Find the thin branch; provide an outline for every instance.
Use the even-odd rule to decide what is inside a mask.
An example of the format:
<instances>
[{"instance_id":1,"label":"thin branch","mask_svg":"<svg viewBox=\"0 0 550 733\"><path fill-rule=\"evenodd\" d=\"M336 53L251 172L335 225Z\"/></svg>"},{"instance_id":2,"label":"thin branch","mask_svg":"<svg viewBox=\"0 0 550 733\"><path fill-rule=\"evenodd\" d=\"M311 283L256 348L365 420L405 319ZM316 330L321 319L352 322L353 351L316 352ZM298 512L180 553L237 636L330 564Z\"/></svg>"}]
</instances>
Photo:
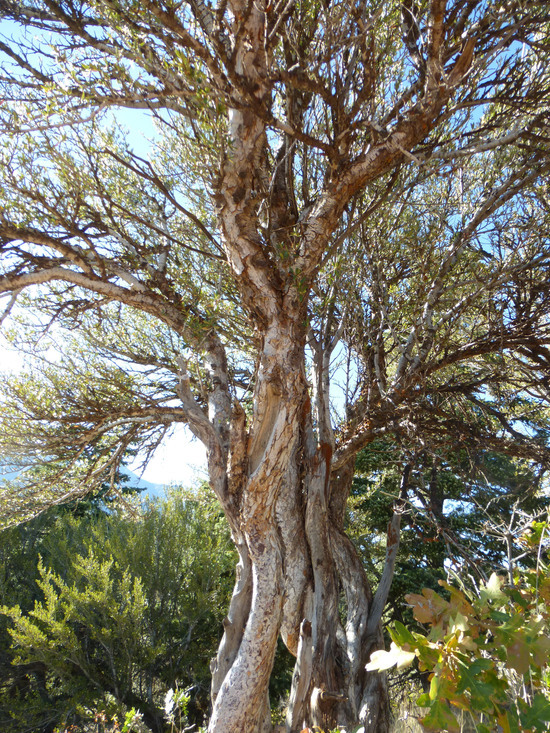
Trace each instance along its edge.
<instances>
[{"instance_id":1,"label":"thin branch","mask_svg":"<svg viewBox=\"0 0 550 733\"><path fill-rule=\"evenodd\" d=\"M15 304L18 296L22 291L22 289L20 289L12 292L11 296L7 305L0 317L0 325L1 327L4 321L8 316Z\"/></svg>"},{"instance_id":2,"label":"thin branch","mask_svg":"<svg viewBox=\"0 0 550 733\"><path fill-rule=\"evenodd\" d=\"M367 638L375 634L379 626L392 583L400 541L400 533L401 517L405 508L412 464L408 463L404 466L398 497L394 505L393 514L387 529L386 554L383 572L370 608L366 632Z\"/></svg>"}]
</instances>

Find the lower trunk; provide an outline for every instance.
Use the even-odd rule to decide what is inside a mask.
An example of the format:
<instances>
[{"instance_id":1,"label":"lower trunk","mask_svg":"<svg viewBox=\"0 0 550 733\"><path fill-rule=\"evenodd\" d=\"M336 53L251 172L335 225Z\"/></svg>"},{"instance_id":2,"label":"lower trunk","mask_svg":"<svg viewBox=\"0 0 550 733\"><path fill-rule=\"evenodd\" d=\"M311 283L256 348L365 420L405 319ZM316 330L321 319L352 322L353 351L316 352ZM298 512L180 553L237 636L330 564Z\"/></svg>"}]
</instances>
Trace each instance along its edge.
<instances>
[{"instance_id":1,"label":"lower trunk","mask_svg":"<svg viewBox=\"0 0 550 733\"><path fill-rule=\"evenodd\" d=\"M326 451L317 449L309 462L307 480L299 482L291 460L274 507L266 512L261 502L249 508L261 515L261 521L250 522L237 542L241 557L234 594L225 624L225 632L213 670L213 712L208 733L261 733L271 730L268 696L268 685L279 633L296 659L295 668L286 720L286 730L292 733L317 726L326 732L338 726L364 725L366 733L387 733L389 726L388 694L384 675L364 671L371 652L384 646L379 620L371 617L372 594L357 552L343 530L343 509L352 475L351 465L342 475L332 478L336 485L335 500L331 501L329 468ZM292 449L287 458L296 458L299 452Z\"/></svg>"},{"instance_id":2,"label":"lower trunk","mask_svg":"<svg viewBox=\"0 0 550 733\"><path fill-rule=\"evenodd\" d=\"M266 733L271 730L268 694L269 680L281 621L283 597L281 565L275 549L277 545L273 527L272 537L268 531L254 538L249 537L249 546L254 553L252 560L252 582L253 590L250 608L237 653L221 685L214 704L209 730L219 732Z\"/></svg>"}]
</instances>

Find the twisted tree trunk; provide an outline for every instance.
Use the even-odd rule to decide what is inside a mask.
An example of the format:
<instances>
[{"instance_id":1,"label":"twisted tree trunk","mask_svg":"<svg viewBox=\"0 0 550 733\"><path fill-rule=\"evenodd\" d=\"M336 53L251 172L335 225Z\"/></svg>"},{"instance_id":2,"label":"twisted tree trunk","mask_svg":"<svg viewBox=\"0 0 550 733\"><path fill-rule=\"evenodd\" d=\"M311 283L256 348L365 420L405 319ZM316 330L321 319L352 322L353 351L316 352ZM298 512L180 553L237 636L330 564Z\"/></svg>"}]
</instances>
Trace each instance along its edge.
<instances>
[{"instance_id":1,"label":"twisted tree trunk","mask_svg":"<svg viewBox=\"0 0 550 733\"><path fill-rule=\"evenodd\" d=\"M228 477L225 507L240 556L234 593L217 659L213 664L213 709L209 733L256 733L270 730L268 684L279 634L297 659L287 715L287 731L299 731L307 725L329 729L338 724L363 723L369 733L387 731L387 694L382 677L364 670L371 651L381 643L379 620L370 615L372 596L363 568L354 547L343 531L345 506L353 474L353 460L333 474L332 469L333 438L321 408L320 390L312 404L305 375L303 314L299 304L265 334L250 430L246 439L246 460L235 460L236 444L229 460L233 470Z\"/></svg>"}]
</instances>

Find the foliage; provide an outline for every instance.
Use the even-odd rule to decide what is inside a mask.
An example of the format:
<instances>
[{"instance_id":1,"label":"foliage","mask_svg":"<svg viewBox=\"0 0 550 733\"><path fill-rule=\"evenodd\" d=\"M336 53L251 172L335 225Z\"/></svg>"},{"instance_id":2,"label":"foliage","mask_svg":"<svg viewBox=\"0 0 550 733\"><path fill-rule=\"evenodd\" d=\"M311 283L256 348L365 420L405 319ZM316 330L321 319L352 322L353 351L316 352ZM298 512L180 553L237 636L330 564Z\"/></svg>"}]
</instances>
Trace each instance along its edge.
<instances>
[{"instance_id":1,"label":"foliage","mask_svg":"<svg viewBox=\"0 0 550 733\"><path fill-rule=\"evenodd\" d=\"M164 702L164 711L165 717L170 726L170 733L177 733L185 719L187 715L187 710L190 698L189 694L185 690L181 690L176 687L175 691L172 687L166 694Z\"/></svg>"},{"instance_id":2,"label":"foliage","mask_svg":"<svg viewBox=\"0 0 550 733\"><path fill-rule=\"evenodd\" d=\"M288 293L288 303L308 299L298 319L307 326L315 371L323 350L327 373L314 389L333 381L333 393L342 386L344 407L331 412L339 444L362 447L382 432L416 445L467 442L515 451L539 460L546 454L515 430L516 418L547 432L543 393L548 311L546 288L548 212L542 180L548 165L546 121L550 88L544 31L549 21L546 3L446 2L437 11L434 3L373 2L354 4L307 2L290 5L276 22L269 2L254 11L265 13L261 99L254 96L257 80L238 74L229 47L236 32L234 55L249 49L245 26L237 32L225 2L215 13L209 2L141 6L133 2L40 2L0 4L14 37L1 42L3 108L0 123L6 143L1 153L1 290L12 325L10 338L40 364L32 374L13 375L3 390L1 451L53 464L44 481L30 481L24 497L15 485L0 495L5 521L18 521L71 494L84 493L104 481L130 445L152 451L172 424L189 423L202 440L193 405L205 413L219 385L253 417L250 402L256 388L263 339L258 308L263 293ZM241 150L236 119L250 109L262 150ZM244 260L254 261L264 274L252 277L257 294L246 295ZM235 225L221 220L221 200L235 193ZM89 445L95 446L94 471L81 458ZM146 145L129 132L146 126L151 134ZM237 166L220 177L221 162ZM184 381L194 400L181 399Z\"/></svg>"},{"instance_id":3,"label":"foliage","mask_svg":"<svg viewBox=\"0 0 550 733\"><path fill-rule=\"evenodd\" d=\"M2 609L11 641L11 651L1 650L11 658L11 671L5 660L0 699L0 709L4 728L13 731L46 730L54 721L66 725L93 719L96 714L123 719L132 707L139 711L148 727L156 732L163 729L164 694L177 684L190 688L189 713L193 721L202 721L208 708L209 662L219 638L222 613L231 585L234 559L226 529L218 512L204 495L198 498L184 492L174 492L167 500L148 506L140 520L118 513L100 516L61 516L49 527L39 518L43 535L39 544L26 557L26 565L10 564L10 572L22 575L37 562L39 576L35 588L12 584ZM33 524L2 534L4 559L8 559L14 531L24 538L37 531ZM11 553L21 557L20 549L12 544Z\"/></svg>"},{"instance_id":4,"label":"foliage","mask_svg":"<svg viewBox=\"0 0 550 733\"><path fill-rule=\"evenodd\" d=\"M546 731L550 722L550 679L548 665L550 650L550 571L538 552L539 562L536 568L523 568L517 571L512 585L506 585L504 578L495 573L473 593L444 581L439 581L449 596L445 598L431 589L424 589L421 594L408 594L407 599L418 622L429 627L429 633L414 632L397 621L389 629L393 641L389 652L379 651L372 653L368 669L405 668L417 659L420 670L430 673L430 689L417 700L418 704L429 709L421 721L426 730L457 732L461 729L456 710L465 711L478 733L494 731L531 733ZM537 548L549 525L537 521L523 539L525 544Z\"/></svg>"}]
</instances>

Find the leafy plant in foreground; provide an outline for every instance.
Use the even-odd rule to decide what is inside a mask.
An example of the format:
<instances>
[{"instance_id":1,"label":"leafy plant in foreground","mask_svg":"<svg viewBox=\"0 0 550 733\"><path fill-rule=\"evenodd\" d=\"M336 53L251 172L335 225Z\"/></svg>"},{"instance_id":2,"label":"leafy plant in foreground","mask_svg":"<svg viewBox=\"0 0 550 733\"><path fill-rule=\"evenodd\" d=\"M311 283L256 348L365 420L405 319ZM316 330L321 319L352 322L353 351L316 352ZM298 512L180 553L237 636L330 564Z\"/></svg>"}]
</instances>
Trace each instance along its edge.
<instances>
[{"instance_id":1,"label":"leafy plant in foreground","mask_svg":"<svg viewBox=\"0 0 550 733\"><path fill-rule=\"evenodd\" d=\"M414 632L396 621L389 630L392 640L390 651L378 651L372 654L368 670L386 670L392 667L403 668L418 660L419 669L430 674L430 689L417 700L418 705L429 709L420 722L427 731L455 733L461 730L458 711L470 718L476 732L532 733L546 731L550 722L549 676L548 663L550 651L550 571L539 559L536 569L516 571L513 585L506 585L503 577L495 573L473 593L444 581L439 582L447 592L448 599L430 589L424 589L421 594L409 594L407 598L417 621L430 627L429 633ZM532 534L524 539L526 544L535 543L547 525L543 523L534 523Z\"/></svg>"}]
</instances>

